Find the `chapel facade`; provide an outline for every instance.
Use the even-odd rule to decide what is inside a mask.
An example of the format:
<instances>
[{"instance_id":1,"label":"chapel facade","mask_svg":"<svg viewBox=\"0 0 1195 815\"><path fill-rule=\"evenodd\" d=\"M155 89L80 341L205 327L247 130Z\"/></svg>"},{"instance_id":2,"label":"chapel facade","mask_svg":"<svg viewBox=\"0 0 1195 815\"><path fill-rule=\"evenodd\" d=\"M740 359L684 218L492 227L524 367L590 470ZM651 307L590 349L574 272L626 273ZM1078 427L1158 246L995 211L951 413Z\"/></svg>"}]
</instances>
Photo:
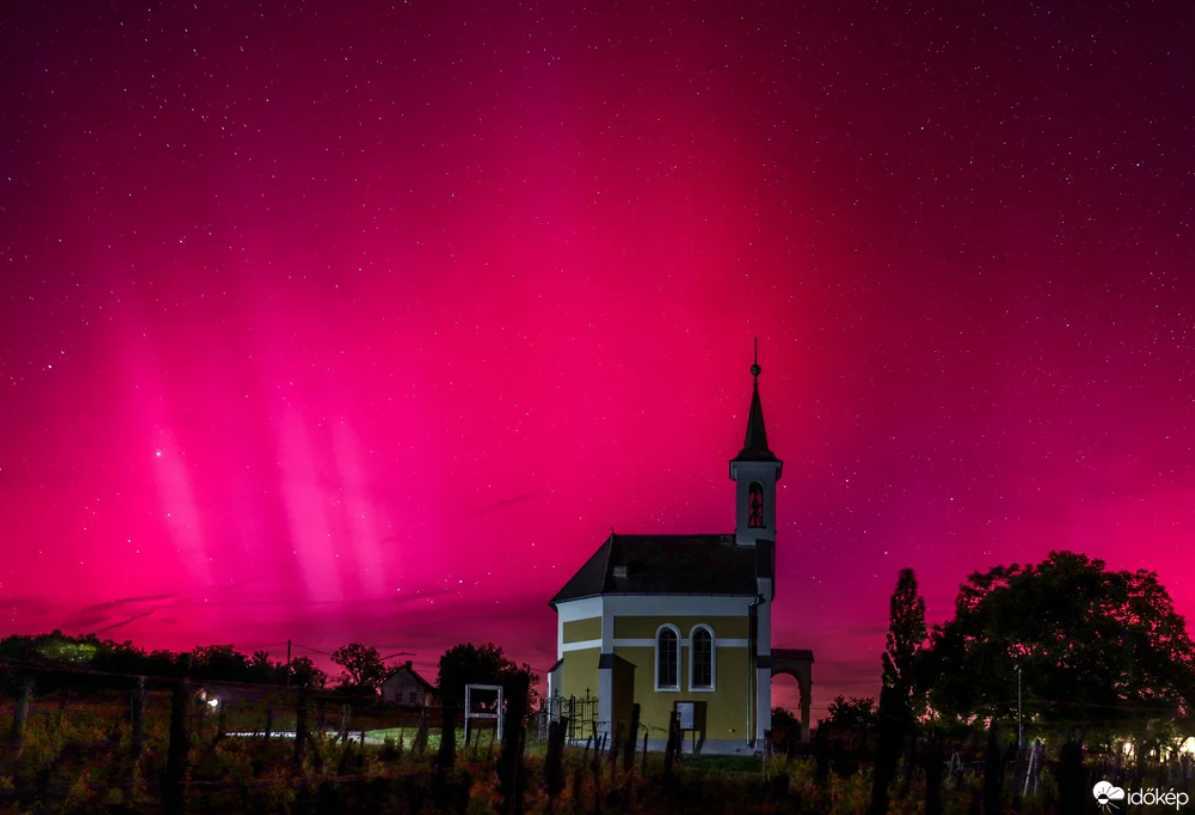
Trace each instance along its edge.
<instances>
[{"instance_id":1,"label":"chapel facade","mask_svg":"<svg viewBox=\"0 0 1195 815\"><path fill-rule=\"evenodd\" d=\"M772 612L776 589L776 494L784 463L768 447L759 387L759 359L751 366L753 389L743 447L729 463L729 475L734 484L736 522L734 532L684 535L611 534L549 602L557 614L557 661L548 674L548 694L567 716L569 700L597 697L593 720L599 732L626 737L635 704L652 749L663 747L673 711L677 713L687 748L715 754L758 751L771 725L771 678L785 672L797 678L803 738L808 738L813 656L811 651L772 648Z\"/></svg>"}]
</instances>

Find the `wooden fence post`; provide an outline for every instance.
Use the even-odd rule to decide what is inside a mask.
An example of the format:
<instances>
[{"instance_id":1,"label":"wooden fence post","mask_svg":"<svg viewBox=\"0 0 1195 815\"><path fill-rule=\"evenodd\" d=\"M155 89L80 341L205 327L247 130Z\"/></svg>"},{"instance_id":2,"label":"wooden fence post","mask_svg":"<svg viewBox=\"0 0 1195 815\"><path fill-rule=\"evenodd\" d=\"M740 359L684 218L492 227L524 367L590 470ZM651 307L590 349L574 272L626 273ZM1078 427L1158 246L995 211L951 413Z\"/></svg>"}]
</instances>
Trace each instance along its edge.
<instances>
[{"instance_id":1,"label":"wooden fence post","mask_svg":"<svg viewBox=\"0 0 1195 815\"><path fill-rule=\"evenodd\" d=\"M429 727L428 722L427 709L425 706L421 711L416 733L413 739L411 750L415 756L420 757L426 752L428 741L428 733ZM401 740L401 729L400 731L400 742Z\"/></svg>"},{"instance_id":2,"label":"wooden fence post","mask_svg":"<svg viewBox=\"0 0 1195 815\"><path fill-rule=\"evenodd\" d=\"M264 741L268 744L272 736L273 726L273 711L272 706L268 706L266 710L265 718Z\"/></svg>"},{"instance_id":3,"label":"wooden fence post","mask_svg":"<svg viewBox=\"0 0 1195 815\"><path fill-rule=\"evenodd\" d=\"M131 735L131 745L132 757L134 761L140 759L144 748L145 735L144 724L144 714L146 691L146 680L144 676L139 676L136 686L132 689L130 703Z\"/></svg>"},{"instance_id":4,"label":"wooden fence post","mask_svg":"<svg viewBox=\"0 0 1195 815\"><path fill-rule=\"evenodd\" d=\"M307 693L305 688L300 688L296 708L296 719L294 765L296 773L302 773L305 756L307 737Z\"/></svg>"},{"instance_id":5,"label":"wooden fence post","mask_svg":"<svg viewBox=\"0 0 1195 815\"><path fill-rule=\"evenodd\" d=\"M640 705L636 702L632 707L630 725L624 748L623 765L625 773L630 773L634 765L634 757L638 732L640 721Z\"/></svg>"},{"instance_id":6,"label":"wooden fence post","mask_svg":"<svg viewBox=\"0 0 1195 815\"><path fill-rule=\"evenodd\" d=\"M677 710L673 710L670 715L668 736L664 759L665 763L664 772L666 777L671 777L672 773L673 765L679 751L680 739L679 719Z\"/></svg>"},{"instance_id":7,"label":"wooden fence post","mask_svg":"<svg viewBox=\"0 0 1195 815\"><path fill-rule=\"evenodd\" d=\"M565 732L567 727L567 720L561 721L549 721L548 728L548 742L545 760L545 787L548 798L548 811L552 813L557 798L564 787L563 752Z\"/></svg>"},{"instance_id":8,"label":"wooden fence post","mask_svg":"<svg viewBox=\"0 0 1195 815\"><path fill-rule=\"evenodd\" d=\"M649 737L649 730L645 727L643 737L643 741L641 759L641 777L646 778L647 772L648 741Z\"/></svg>"},{"instance_id":9,"label":"wooden fence post","mask_svg":"<svg viewBox=\"0 0 1195 815\"><path fill-rule=\"evenodd\" d=\"M528 679L524 674L511 683L511 694L507 697L503 735L503 740L498 765L503 811L511 815L521 815L524 807L525 773L523 762L525 743L525 719L527 710L529 690ZM502 711L498 711L498 715L503 715Z\"/></svg>"},{"instance_id":10,"label":"wooden fence post","mask_svg":"<svg viewBox=\"0 0 1195 815\"><path fill-rule=\"evenodd\" d=\"M594 728L594 750L590 766L593 774L594 790L594 798L593 813L601 813L603 796L602 791L602 763L605 734L598 735L595 723Z\"/></svg>"},{"instance_id":11,"label":"wooden fence post","mask_svg":"<svg viewBox=\"0 0 1195 815\"><path fill-rule=\"evenodd\" d=\"M987 748L985 752L983 789L984 815L999 815L1001 810L1004 767L1003 756L999 741L999 733L997 723L994 718L989 725Z\"/></svg>"},{"instance_id":12,"label":"wooden fence post","mask_svg":"<svg viewBox=\"0 0 1195 815\"><path fill-rule=\"evenodd\" d=\"M445 700L442 705L442 718L440 743L436 763L437 770L441 772L452 770L455 764L455 741L456 709L454 703Z\"/></svg>"},{"instance_id":13,"label":"wooden fence post","mask_svg":"<svg viewBox=\"0 0 1195 815\"><path fill-rule=\"evenodd\" d=\"M168 752L162 794L163 809L166 815L183 815L186 805L186 778L188 769L190 742L189 724L188 719L190 703L190 686L188 680L182 679L174 687L172 693Z\"/></svg>"},{"instance_id":14,"label":"wooden fence post","mask_svg":"<svg viewBox=\"0 0 1195 815\"><path fill-rule=\"evenodd\" d=\"M339 731L339 739L342 744L346 743L348 739L348 735L351 713L351 704L345 702L341 709L341 719Z\"/></svg>"},{"instance_id":15,"label":"wooden fence post","mask_svg":"<svg viewBox=\"0 0 1195 815\"><path fill-rule=\"evenodd\" d=\"M20 692L14 711L10 740L12 748L18 757L21 753L23 746L25 729L29 714L32 701L34 681L32 676L26 676L22 678Z\"/></svg>"}]
</instances>

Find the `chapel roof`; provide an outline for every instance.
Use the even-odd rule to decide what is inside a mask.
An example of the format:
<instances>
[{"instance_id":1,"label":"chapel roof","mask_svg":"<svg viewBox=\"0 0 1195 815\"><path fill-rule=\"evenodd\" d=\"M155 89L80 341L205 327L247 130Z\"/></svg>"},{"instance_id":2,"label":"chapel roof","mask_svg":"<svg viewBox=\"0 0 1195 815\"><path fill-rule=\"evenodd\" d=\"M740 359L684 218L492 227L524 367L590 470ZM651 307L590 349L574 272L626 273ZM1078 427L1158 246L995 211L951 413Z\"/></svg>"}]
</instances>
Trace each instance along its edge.
<instances>
[{"instance_id":1,"label":"chapel roof","mask_svg":"<svg viewBox=\"0 0 1195 815\"><path fill-rule=\"evenodd\" d=\"M612 533L552 599L550 605L597 595L644 595L755 596L758 592L757 577L773 577L774 545L769 541L760 541L753 547L736 545L734 534L632 535Z\"/></svg>"}]
</instances>

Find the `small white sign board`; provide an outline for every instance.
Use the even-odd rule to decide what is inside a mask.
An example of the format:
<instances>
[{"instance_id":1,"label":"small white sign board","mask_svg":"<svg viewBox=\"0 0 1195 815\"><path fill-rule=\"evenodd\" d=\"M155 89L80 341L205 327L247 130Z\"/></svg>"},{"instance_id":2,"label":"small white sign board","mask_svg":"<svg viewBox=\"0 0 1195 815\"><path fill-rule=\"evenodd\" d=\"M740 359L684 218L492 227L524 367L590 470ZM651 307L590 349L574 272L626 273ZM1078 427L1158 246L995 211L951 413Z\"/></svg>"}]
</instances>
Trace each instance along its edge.
<instances>
[{"instance_id":1,"label":"small white sign board","mask_svg":"<svg viewBox=\"0 0 1195 815\"><path fill-rule=\"evenodd\" d=\"M502 742L503 734L503 690L500 685L478 684L470 684L465 685L464 742L468 745L470 719L481 719L496 720L496 739ZM474 711L473 707L472 696L475 690L479 691L496 692L496 701L493 711Z\"/></svg>"},{"instance_id":2,"label":"small white sign board","mask_svg":"<svg viewBox=\"0 0 1195 815\"><path fill-rule=\"evenodd\" d=\"M676 706L679 722L679 727L683 730L691 730L695 729L695 702L677 702Z\"/></svg>"}]
</instances>

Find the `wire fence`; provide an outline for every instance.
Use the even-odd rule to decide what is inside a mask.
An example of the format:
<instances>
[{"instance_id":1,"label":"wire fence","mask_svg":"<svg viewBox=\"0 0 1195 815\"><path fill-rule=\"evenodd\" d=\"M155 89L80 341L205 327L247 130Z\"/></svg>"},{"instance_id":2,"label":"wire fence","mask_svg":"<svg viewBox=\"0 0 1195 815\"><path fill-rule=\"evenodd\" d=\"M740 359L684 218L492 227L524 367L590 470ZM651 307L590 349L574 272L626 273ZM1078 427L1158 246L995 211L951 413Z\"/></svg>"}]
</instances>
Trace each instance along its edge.
<instances>
[{"instance_id":1,"label":"wire fence","mask_svg":"<svg viewBox=\"0 0 1195 815\"><path fill-rule=\"evenodd\" d=\"M461 739L464 710L395 705L315 688L128 674L0 659L0 810L7 801L68 800L84 775L127 801L161 801L166 812L170 802L188 788L198 811L241 811L243 802L294 793L294 778L315 778L331 784L362 783L379 775L363 770L367 745L372 756L437 755L448 737L456 752L485 761L497 760L500 749L493 726L471 728L468 742ZM563 740L585 755L613 754L629 741L645 743L650 730L641 723L621 734L601 720L596 696L546 698L522 720L527 742L547 742L554 722L564 723ZM1172 742L1156 739L1132 755L1118 751L1088 752L1084 777L1124 786L1145 784L1191 790L1193 761ZM932 741L925 738L911 740L902 762L908 788L936 765L946 788L962 791L979 787L994 763L981 734ZM858 777L858 770L875 762L875 734L827 731L821 749L793 737L785 745L776 734L763 745L765 774L772 761L797 759L819 765L824 761L843 777ZM1021 751L1007 746L1012 734L1007 729L997 764L1006 789L1019 789L1030 799L1060 774L1059 737L1030 726ZM431 762L408 764L395 778L430 772ZM1051 747L1033 752L1040 735Z\"/></svg>"}]
</instances>

